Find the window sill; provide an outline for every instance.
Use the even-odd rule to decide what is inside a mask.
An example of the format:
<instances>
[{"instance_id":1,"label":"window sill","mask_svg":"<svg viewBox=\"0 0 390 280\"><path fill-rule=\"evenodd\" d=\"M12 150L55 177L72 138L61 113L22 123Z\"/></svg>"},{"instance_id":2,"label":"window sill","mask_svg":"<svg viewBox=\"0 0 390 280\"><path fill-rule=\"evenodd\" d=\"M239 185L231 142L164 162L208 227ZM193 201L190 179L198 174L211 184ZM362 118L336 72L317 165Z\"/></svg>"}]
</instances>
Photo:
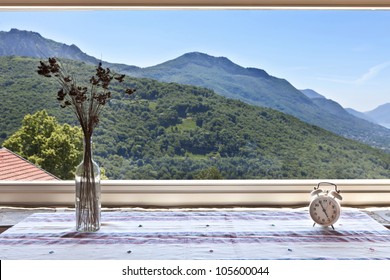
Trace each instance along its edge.
<instances>
[{"instance_id":1,"label":"window sill","mask_svg":"<svg viewBox=\"0 0 390 280\"><path fill-rule=\"evenodd\" d=\"M102 206L107 207L228 207L232 206L245 207L295 207L308 205L310 198L310 193L319 182L328 181L337 184L343 198L341 206L390 206L390 179L382 180L190 180L112 180L102 181ZM74 207L74 181L0 181L0 205L38 207ZM322 188L331 190L332 186L326 186Z\"/></svg>"}]
</instances>

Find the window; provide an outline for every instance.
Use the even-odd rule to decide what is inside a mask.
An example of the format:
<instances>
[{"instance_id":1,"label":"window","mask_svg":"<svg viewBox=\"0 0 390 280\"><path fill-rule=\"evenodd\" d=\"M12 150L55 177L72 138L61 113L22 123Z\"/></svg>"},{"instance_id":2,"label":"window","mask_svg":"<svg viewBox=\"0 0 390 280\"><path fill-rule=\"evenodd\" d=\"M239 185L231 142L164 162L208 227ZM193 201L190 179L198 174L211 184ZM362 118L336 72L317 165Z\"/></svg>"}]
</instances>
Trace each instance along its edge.
<instances>
[{"instance_id":1,"label":"window","mask_svg":"<svg viewBox=\"0 0 390 280\"><path fill-rule=\"evenodd\" d=\"M86 61L92 59L83 52L106 61L122 63L124 58L129 59L126 64L144 67L141 72L138 68L112 64L114 70L128 71L127 76L143 76L155 80L133 79L128 83L137 87L138 100L113 98L109 109L96 134L96 155L112 181L103 183L103 193L110 204L153 205L254 205L304 205L310 190L323 178L339 183L349 205L384 204L388 201L389 183L389 169L388 142L390 130L354 116L341 107L357 105L359 110L366 111L388 102L387 95L382 99L358 99L375 88L379 98L387 87L386 74L389 68L380 50L373 52L365 43L386 38L387 34L382 21L389 20L388 10L379 14L375 11L321 11L219 10L215 11L173 10L133 10L115 11L103 9L95 13L67 11L55 12L56 27L74 22L78 26L63 33L47 27L54 13L34 11L14 12L2 9L2 18L10 26L4 32L22 34L44 44L49 39L68 45L66 54L77 53ZM73 192L72 181L47 183L28 183L0 182L3 203L73 204ZM14 78L21 82L4 81L2 91L14 94L23 90L43 92L42 82L31 81L31 76L19 73ZM115 49L99 50L103 45L102 38L79 22L87 18L93 24L103 18L118 29L106 33L104 39ZM54 98L52 89L43 100L28 103L29 107L12 107L19 103L0 103L6 115L18 114L19 121L29 109L47 108L44 99ZM382 150L374 150L320 129L320 122L328 129L375 146ZM183 181L179 179L205 178L213 170L228 181ZM2 141L9 136L13 124L7 119L0 135ZM28 64L21 58L12 57L9 73L13 73L17 61L26 69ZM143 37L130 28L141 24L150 32ZM118 25L106 19L135 20L127 25ZM31 30L29 20L42 25L40 30ZM158 55L150 55L137 62L137 54L141 52ZM112 34L120 35L121 43L113 44ZM386 41L377 41L377 46L388 50ZM53 106L52 112L60 118L62 113ZM373 28L362 29L361 23L372 24ZM310 87L315 87L321 94L308 90L298 91ZM196 77L189 75L191 68L194 75L203 70L202 75ZM348 89L347 97L339 99L341 93ZM131 43L124 43L131 30ZM253 102L252 107L236 99ZM260 105L269 107L273 102L273 109L254 107ZM60 20L70 15L76 20ZM277 95L270 101L273 87ZM163 181L141 181L140 179L158 179ZM221 20L227 21L220 30ZM176 49L168 48L173 41ZM160 19L152 24L150 18ZM240 22L249 25L237 27ZM190 42L190 36L199 41ZM182 36L183 40L176 39L176 35ZM82 35L73 37L80 30ZM203 87L210 87L216 94ZM372 30L378 30L373 38ZM308 44L310 51L303 50ZM175 98L166 98L169 93ZM380 122L386 127L386 120Z\"/></svg>"}]
</instances>

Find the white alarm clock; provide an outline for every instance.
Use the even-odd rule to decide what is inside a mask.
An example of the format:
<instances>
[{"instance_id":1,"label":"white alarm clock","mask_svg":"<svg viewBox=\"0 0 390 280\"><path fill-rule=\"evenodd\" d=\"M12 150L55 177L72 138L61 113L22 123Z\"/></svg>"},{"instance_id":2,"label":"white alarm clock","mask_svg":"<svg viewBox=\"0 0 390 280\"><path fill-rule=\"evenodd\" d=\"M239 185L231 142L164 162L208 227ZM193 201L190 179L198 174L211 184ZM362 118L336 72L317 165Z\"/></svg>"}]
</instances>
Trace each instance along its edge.
<instances>
[{"instance_id":1,"label":"white alarm clock","mask_svg":"<svg viewBox=\"0 0 390 280\"><path fill-rule=\"evenodd\" d=\"M335 184L326 182L321 182L314 189L311 193L311 201L309 205L309 212L311 217L314 222L313 226L316 224L326 227L330 226L334 229L334 225L340 217L341 212L341 208L339 203L342 199L340 192ZM335 190L328 191L324 191L319 188L321 184L329 184L334 186Z\"/></svg>"}]
</instances>

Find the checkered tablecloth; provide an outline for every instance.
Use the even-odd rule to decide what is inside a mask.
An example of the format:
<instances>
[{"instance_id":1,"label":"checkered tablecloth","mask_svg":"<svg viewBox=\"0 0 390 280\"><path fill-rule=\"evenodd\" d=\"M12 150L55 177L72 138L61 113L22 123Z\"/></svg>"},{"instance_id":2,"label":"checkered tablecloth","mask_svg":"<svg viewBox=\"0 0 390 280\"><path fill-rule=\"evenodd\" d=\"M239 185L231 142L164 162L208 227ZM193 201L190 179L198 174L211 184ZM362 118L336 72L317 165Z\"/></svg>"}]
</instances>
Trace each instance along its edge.
<instances>
[{"instance_id":1,"label":"checkered tablecloth","mask_svg":"<svg viewBox=\"0 0 390 280\"><path fill-rule=\"evenodd\" d=\"M290 259L390 259L390 231L363 212L353 209L343 209L341 216L334 229L314 226L306 209L265 209L253 211L142 211L120 212L102 212L102 229L95 233L80 233L75 231L75 216L73 212L53 213L35 213L0 235L0 259L77 259L111 259L118 260L135 259L139 260L152 259L182 259Z\"/></svg>"}]
</instances>

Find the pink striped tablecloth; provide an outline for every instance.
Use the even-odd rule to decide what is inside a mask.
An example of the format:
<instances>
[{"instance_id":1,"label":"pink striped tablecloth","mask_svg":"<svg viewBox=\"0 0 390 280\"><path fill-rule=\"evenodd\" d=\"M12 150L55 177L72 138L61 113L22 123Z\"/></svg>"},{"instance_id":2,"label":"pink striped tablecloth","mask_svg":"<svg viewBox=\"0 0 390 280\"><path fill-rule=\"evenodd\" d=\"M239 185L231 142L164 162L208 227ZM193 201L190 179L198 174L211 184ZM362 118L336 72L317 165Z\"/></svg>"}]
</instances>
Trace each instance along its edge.
<instances>
[{"instance_id":1,"label":"pink striped tablecloth","mask_svg":"<svg viewBox=\"0 0 390 280\"><path fill-rule=\"evenodd\" d=\"M390 231L363 212L353 209L343 209L342 215L335 226L335 230L313 225L306 209L290 210L267 210L243 211L163 211L151 212L143 211L121 212L102 212L102 229L95 233L79 233L74 230L75 218L73 212L53 213L40 213L32 215L0 235L0 259L63 259L89 260L94 259L112 259L117 260L134 259L138 260L151 259L183 259L333 259L390 259Z\"/></svg>"}]
</instances>

